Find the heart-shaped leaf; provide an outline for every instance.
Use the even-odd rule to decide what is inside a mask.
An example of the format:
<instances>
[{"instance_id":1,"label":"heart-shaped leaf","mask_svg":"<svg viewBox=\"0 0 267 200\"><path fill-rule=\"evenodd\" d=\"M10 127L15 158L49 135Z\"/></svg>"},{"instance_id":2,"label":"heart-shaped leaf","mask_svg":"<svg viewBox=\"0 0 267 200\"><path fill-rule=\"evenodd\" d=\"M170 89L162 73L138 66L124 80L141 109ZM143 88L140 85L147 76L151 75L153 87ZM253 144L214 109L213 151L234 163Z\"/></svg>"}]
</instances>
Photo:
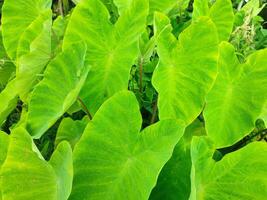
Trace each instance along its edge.
<instances>
[{"instance_id":1,"label":"heart-shaped leaf","mask_svg":"<svg viewBox=\"0 0 267 200\"><path fill-rule=\"evenodd\" d=\"M7 156L1 170L1 182L0 186L2 191L2 199L31 200L36 200L37 196L39 200L67 200L71 190L72 178L72 153L70 145L66 142L62 142L55 151L50 161L51 165L43 159L40 154L27 131L20 127L13 130L10 137L10 141Z\"/></svg>"},{"instance_id":2,"label":"heart-shaped leaf","mask_svg":"<svg viewBox=\"0 0 267 200\"><path fill-rule=\"evenodd\" d=\"M60 116L64 114L69 107L75 102L82 86L83 86L89 70L89 66L85 64L86 46L84 43L78 43L71 46L60 54L52 61L49 64L45 72L43 80L37 85L32 94L31 99L29 103L28 113L28 117L26 122L26 126L31 135L35 138L39 138L45 131L53 125Z\"/></svg>"},{"instance_id":3,"label":"heart-shaped leaf","mask_svg":"<svg viewBox=\"0 0 267 200\"><path fill-rule=\"evenodd\" d=\"M69 22L63 44L63 49L70 45L71 43L79 41L80 38L87 42L88 49L86 59L88 63L92 65L92 68L89 73L88 78L81 92L81 97L91 113L94 114L103 102L108 98L117 92L128 88L128 84L131 68L138 56L138 38L145 29L146 19L148 12L148 0L133 0L132 2L125 12L119 18L114 26L109 20L110 17L107 9L103 3L99 0L86 0L79 3L74 10Z\"/></svg>"},{"instance_id":4,"label":"heart-shaped leaf","mask_svg":"<svg viewBox=\"0 0 267 200\"><path fill-rule=\"evenodd\" d=\"M267 180L266 176L267 168L267 145L263 142L255 142L250 144L235 152L226 155L223 159L216 163L212 158L215 148L212 143L206 137L195 137L192 143L192 149L191 153L192 159L191 184L192 182L190 200L218 200L216 199L225 200L233 199L236 200L262 200L266 198L267 192Z\"/></svg>"},{"instance_id":5,"label":"heart-shaped leaf","mask_svg":"<svg viewBox=\"0 0 267 200\"><path fill-rule=\"evenodd\" d=\"M157 177L164 164L168 161L176 144L178 143L183 133L184 125L175 120L164 120L145 129L139 134L142 122L139 110L139 105L135 97L132 93L126 91L117 93L103 104L85 130L79 143L75 146L74 153L74 181L73 190L70 199L92 199L96 200L109 199L123 200L127 199L132 200L147 200L153 187L156 183Z\"/></svg>"},{"instance_id":6,"label":"heart-shaped leaf","mask_svg":"<svg viewBox=\"0 0 267 200\"><path fill-rule=\"evenodd\" d=\"M168 19L164 14L157 13L155 16L155 34L158 35L157 45L157 49L160 59L159 63L153 75L152 82L159 94L159 115L160 119L173 118L184 120L188 125L193 122L196 117L200 114L202 109L203 109L205 96L212 86L217 74L218 41L218 37L216 32L216 28L212 21L205 17L194 22L180 34L178 42L172 33L172 29Z\"/></svg>"},{"instance_id":7,"label":"heart-shaped leaf","mask_svg":"<svg viewBox=\"0 0 267 200\"><path fill-rule=\"evenodd\" d=\"M7 52L13 55L12 60L16 65L16 77L6 85L5 89L0 94L0 99L1 103L0 108L0 125L8 115L16 106L18 96L25 102L28 96L29 91L30 91L38 78L38 74L42 73L44 68L50 59L51 55L51 35L52 13L48 6L43 8L44 1L38 1L36 0L32 1L20 2L21 6L12 0L6 0L3 9L3 15L2 19L3 23L3 38L6 43ZM30 9L36 9L32 15L36 15L33 19L27 15L25 19L25 11L20 9L32 10ZM23 27L23 31L16 31L16 27ZM14 24L13 19L20 19L15 22ZM32 21L25 20L29 17ZM45 2L49 4L49 0ZM10 53L8 51L10 45Z\"/></svg>"},{"instance_id":8,"label":"heart-shaped leaf","mask_svg":"<svg viewBox=\"0 0 267 200\"><path fill-rule=\"evenodd\" d=\"M235 54L235 50L233 46L226 42L220 44L219 69L219 73L214 86L206 98L207 103L204 112L204 118L205 116L207 134L213 139L217 147L221 147L233 145L233 144L241 139L252 131L256 120L260 115L267 97L267 81L266 77L267 71L267 49L257 51L249 56L244 64L240 64Z\"/></svg>"},{"instance_id":9,"label":"heart-shaped leaf","mask_svg":"<svg viewBox=\"0 0 267 200\"><path fill-rule=\"evenodd\" d=\"M27 29L43 12L47 12L50 9L52 1L50 0L5 0L2 9L2 18L1 23L2 21L3 42L8 55L11 59L15 60L17 56L17 49L19 45L20 39Z\"/></svg>"},{"instance_id":10,"label":"heart-shaped leaf","mask_svg":"<svg viewBox=\"0 0 267 200\"><path fill-rule=\"evenodd\" d=\"M194 0L193 8L194 6L193 14L192 16L193 20L197 20L199 17L204 16L209 16L216 26L218 33L220 41L224 41L222 40L228 41L233 28L234 22L234 14L231 0L216 0L214 4L209 9L209 1L207 0Z\"/></svg>"}]
</instances>

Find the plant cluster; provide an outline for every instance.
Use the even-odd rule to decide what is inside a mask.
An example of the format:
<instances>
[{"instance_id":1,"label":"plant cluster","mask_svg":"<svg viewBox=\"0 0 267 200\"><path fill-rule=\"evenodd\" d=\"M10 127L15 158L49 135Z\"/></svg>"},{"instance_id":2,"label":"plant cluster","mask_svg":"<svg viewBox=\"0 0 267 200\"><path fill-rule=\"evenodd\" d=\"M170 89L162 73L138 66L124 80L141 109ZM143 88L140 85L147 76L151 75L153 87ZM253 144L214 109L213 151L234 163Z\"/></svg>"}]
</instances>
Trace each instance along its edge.
<instances>
[{"instance_id":1,"label":"plant cluster","mask_svg":"<svg viewBox=\"0 0 267 200\"><path fill-rule=\"evenodd\" d=\"M265 125L267 118L267 33L264 16L265 3L258 0L237 0L233 2L229 0L95 0L5 0L1 3L0 57L0 200L147 200L177 200L265 200L267 193L267 130Z\"/></svg>"}]
</instances>

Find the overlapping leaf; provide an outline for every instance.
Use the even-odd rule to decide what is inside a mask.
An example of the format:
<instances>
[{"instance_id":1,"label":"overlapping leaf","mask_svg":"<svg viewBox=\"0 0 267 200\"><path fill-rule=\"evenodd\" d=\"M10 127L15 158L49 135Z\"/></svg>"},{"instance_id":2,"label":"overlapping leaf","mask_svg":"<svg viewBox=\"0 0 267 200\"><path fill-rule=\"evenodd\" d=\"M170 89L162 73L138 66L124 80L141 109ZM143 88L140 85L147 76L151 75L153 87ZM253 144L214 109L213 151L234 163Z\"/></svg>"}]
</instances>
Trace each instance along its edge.
<instances>
[{"instance_id":1,"label":"overlapping leaf","mask_svg":"<svg viewBox=\"0 0 267 200\"><path fill-rule=\"evenodd\" d=\"M9 144L9 139L8 135L4 132L0 131L0 173L1 173L1 169L2 165L4 162L6 158L7 153ZM2 199L1 184L0 187L0 200L2 200ZM1 175L0 176L0 183L1 181Z\"/></svg>"},{"instance_id":2,"label":"overlapping leaf","mask_svg":"<svg viewBox=\"0 0 267 200\"><path fill-rule=\"evenodd\" d=\"M56 138L55 143L57 145L62 141L67 140L71 145L73 149L74 147L79 140L89 120L88 120L87 116L82 120L73 120L70 118L65 118L62 120L58 129Z\"/></svg>"},{"instance_id":3,"label":"overlapping leaf","mask_svg":"<svg viewBox=\"0 0 267 200\"><path fill-rule=\"evenodd\" d=\"M218 147L228 146L233 144L248 134L253 130L256 119L260 116L262 110L267 97L267 81L266 77L267 71L267 49L257 51L249 56L245 64L240 64L236 56L234 47L228 43L224 42L220 45L219 68L219 73L214 86L208 95L206 107L204 111L204 115L206 123L207 134L212 138Z\"/></svg>"},{"instance_id":4,"label":"overlapping leaf","mask_svg":"<svg viewBox=\"0 0 267 200\"><path fill-rule=\"evenodd\" d=\"M165 120L149 127L139 133L142 124L141 116L139 112L139 105L135 97L132 93L126 91L117 93L103 104L85 130L81 139L74 149L74 180L73 191L70 199L92 199L96 200L109 199L114 199L119 200L130 199L134 200L138 199L143 200L147 199L153 187L156 183L157 176L163 166L171 156L173 150L183 133L184 126L179 122L175 120Z\"/></svg>"},{"instance_id":5,"label":"overlapping leaf","mask_svg":"<svg viewBox=\"0 0 267 200\"><path fill-rule=\"evenodd\" d=\"M184 9L188 6L189 2L189 0L160 0L162 1L154 0L149 0L149 10L148 23L152 23L154 14L155 11L161 12L167 14L174 8L179 8L177 9L182 10ZM130 5L132 1L133 0L114 0L114 2L117 6L120 14L122 14Z\"/></svg>"},{"instance_id":6,"label":"overlapping leaf","mask_svg":"<svg viewBox=\"0 0 267 200\"><path fill-rule=\"evenodd\" d=\"M49 127L53 125L56 121L76 100L87 76L89 70L89 66L85 64L86 46L83 42L77 43L71 46L60 54L47 66L47 70L45 72L43 80L37 85L32 94L28 109L29 111L27 120L26 125L31 135L35 138L39 138Z\"/></svg>"},{"instance_id":7,"label":"overlapping leaf","mask_svg":"<svg viewBox=\"0 0 267 200\"><path fill-rule=\"evenodd\" d=\"M212 20L216 26L218 33L220 41L224 41L222 40L228 41L229 38L233 28L234 19L234 15L231 0L216 0L214 4L213 4L211 8L209 8L209 1L207 0L194 0L194 3L193 8L194 6L193 15L193 20L197 20L199 17L204 16L209 16Z\"/></svg>"},{"instance_id":8,"label":"overlapping leaf","mask_svg":"<svg viewBox=\"0 0 267 200\"><path fill-rule=\"evenodd\" d=\"M159 94L159 115L160 119L173 118L183 119L189 125L200 113L204 105L204 99L211 87L217 75L218 40L215 26L211 20L205 17L194 22L179 36L179 40L178 42L172 33L171 34L172 29L167 17L159 13L155 14L155 34L158 35L157 49L160 59L159 64L154 72L152 82Z\"/></svg>"},{"instance_id":9,"label":"overlapping leaf","mask_svg":"<svg viewBox=\"0 0 267 200\"><path fill-rule=\"evenodd\" d=\"M1 146L0 151L0 170L1 168L1 167L5 160L8 148L9 140L9 139L8 135L4 132L0 131L0 148Z\"/></svg>"},{"instance_id":10,"label":"overlapping leaf","mask_svg":"<svg viewBox=\"0 0 267 200\"><path fill-rule=\"evenodd\" d=\"M2 38L2 34L1 27L0 28L0 92L3 89L8 82L9 80L13 75L15 71L15 67L11 60L9 59L3 46Z\"/></svg>"},{"instance_id":11,"label":"overlapping leaf","mask_svg":"<svg viewBox=\"0 0 267 200\"><path fill-rule=\"evenodd\" d=\"M51 164L47 163L41 156L34 144L30 136L24 128L16 128L12 133L10 137L10 141L6 160L2 167L1 174L1 187L3 199L30 200L36 200L37 197L40 200L67 200L70 193L72 178L72 153L70 145L66 142L61 143L55 151L50 161Z\"/></svg>"},{"instance_id":12,"label":"overlapping leaf","mask_svg":"<svg viewBox=\"0 0 267 200\"><path fill-rule=\"evenodd\" d=\"M51 29L52 13L49 7L50 7L51 1L36 0L32 1L20 1L8 0L4 2L2 19L3 25L3 40L7 53L16 65L16 77L10 82L7 85L0 95L0 100L2 103L0 106L0 124L15 107L18 96L24 101L27 99L28 93L36 82L38 76L43 70L50 58L51 46Z\"/></svg>"},{"instance_id":13,"label":"overlapping leaf","mask_svg":"<svg viewBox=\"0 0 267 200\"><path fill-rule=\"evenodd\" d=\"M43 12L47 12L51 6L51 0L5 0L3 5L2 12L2 20L3 38L3 42L6 50L9 57L15 60L17 56L17 49L19 45L21 38L25 32L32 24Z\"/></svg>"},{"instance_id":14,"label":"overlapping leaf","mask_svg":"<svg viewBox=\"0 0 267 200\"><path fill-rule=\"evenodd\" d=\"M52 24L51 20L52 14L50 10L47 11L40 15L25 31L21 37L17 51L17 60L16 64L17 64L16 76L15 81L16 79L16 90L19 95L21 99L25 101L28 93L36 82L38 75L42 73L44 68L47 64L51 58L51 28Z\"/></svg>"},{"instance_id":15,"label":"overlapping leaf","mask_svg":"<svg viewBox=\"0 0 267 200\"><path fill-rule=\"evenodd\" d=\"M192 159L192 166L191 179L192 183L190 200L218 200L216 199L225 200L231 199L240 200L262 200L266 198L267 192L267 147L265 143L261 142L254 142L235 152L228 154L219 162L215 162L212 158L215 148L211 142L205 137L198 137L193 140L191 153Z\"/></svg>"},{"instance_id":16,"label":"overlapping leaf","mask_svg":"<svg viewBox=\"0 0 267 200\"><path fill-rule=\"evenodd\" d=\"M191 146L191 141L193 136L199 136L205 134L205 130L202 123L197 120L190 125L186 129L184 135L176 146L172 155L171 159L166 163L159 176L156 187L153 190L150 196L149 200L160 200L164 199L173 200L188 200L190 193L190 188L191 184L190 182L191 160L191 156L190 152Z\"/></svg>"},{"instance_id":17,"label":"overlapping leaf","mask_svg":"<svg viewBox=\"0 0 267 200\"><path fill-rule=\"evenodd\" d=\"M109 15L108 11L104 5L100 0L89 0L85 1L81 1L76 7L72 14L66 33L63 44L63 49L70 45L72 43L80 40L80 38L86 41L88 48L86 59L88 63L92 65L92 68L89 73L88 78L81 92L81 97L93 115L99 107L104 101L115 93L121 90L127 89L131 68L138 56L138 38L145 28L146 17L148 13L148 4L147 0L133 0L129 7L114 25L109 21Z\"/></svg>"}]
</instances>

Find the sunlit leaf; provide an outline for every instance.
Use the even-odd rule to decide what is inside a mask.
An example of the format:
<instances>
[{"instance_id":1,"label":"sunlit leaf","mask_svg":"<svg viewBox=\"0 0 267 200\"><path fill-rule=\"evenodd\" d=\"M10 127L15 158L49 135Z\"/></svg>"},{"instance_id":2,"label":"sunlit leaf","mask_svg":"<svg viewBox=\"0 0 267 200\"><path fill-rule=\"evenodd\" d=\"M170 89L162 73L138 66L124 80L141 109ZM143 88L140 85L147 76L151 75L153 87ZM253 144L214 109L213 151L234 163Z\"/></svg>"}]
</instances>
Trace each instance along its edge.
<instances>
[{"instance_id":1,"label":"sunlit leaf","mask_svg":"<svg viewBox=\"0 0 267 200\"><path fill-rule=\"evenodd\" d=\"M161 169L171 156L173 150L176 144L182 136L184 127L181 123L175 120L164 120L143 130L140 134L139 132L142 124L141 116L139 112L139 105L134 95L129 92L121 92L116 94L103 104L85 130L81 139L74 149L74 180L73 191L70 199L110 199L123 200L127 199L132 200L143 200L147 199L153 187L156 183L157 177Z\"/></svg>"},{"instance_id":2,"label":"sunlit leaf","mask_svg":"<svg viewBox=\"0 0 267 200\"><path fill-rule=\"evenodd\" d=\"M204 106L205 96L212 86L217 74L218 41L218 39L215 26L211 20L205 17L194 22L180 34L178 42L172 33L171 34L172 29L168 18L162 14L158 13L155 16L155 34L158 35L157 50L160 60L158 65L154 72L152 82L159 94L159 115L160 119L173 118L184 120L188 125L193 122L196 117L200 114Z\"/></svg>"},{"instance_id":3,"label":"sunlit leaf","mask_svg":"<svg viewBox=\"0 0 267 200\"><path fill-rule=\"evenodd\" d=\"M67 28L63 44L63 49L70 45L71 43L76 42L82 39L86 41L88 48L86 59L88 63L93 66L88 75L88 78L81 92L81 97L91 113L94 114L104 101L115 93L122 90L127 89L131 68L138 56L138 39L145 28L146 17L148 13L148 4L147 0L133 0L132 2L123 15L121 15L115 25L112 24L109 19L110 17L107 9L103 3L99 0L87 0L79 3L74 10L71 16L69 24Z\"/></svg>"},{"instance_id":4,"label":"sunlit leaf","mask_svg":"<svg viewBox=\"0 0 267 200\"><path fill-rule=\"evenodd\" d=\"M70 194L72 189L73 173L73 166L72 151L71 147L69 143L65 141L59 143L50 160L49 163L53 168L57 177L57 183L56 181L57 189L57 199L60 200L67 200Z\"/></svg>"},{"instance_id":5,"label":"sunlit leaf","mask_svg":"<svg viewBox=\"0 0 267 200\"><path fill-rule=\"evenodd\" d=\"M192 183L190 200L227 200L231 199L238 200L262 200L266 198L267 192L267 178L266 174L267 170L267 145L263 142L254 142L235 152L226 155L223 159L216 163L212 158L215 148L211 142L205 137L195 137L192 143L192 149L191 153L193 166L192 165L191 179Z\"/></svg>"},{"instance_id":6,"label":"sunlit leaf","mask_svg":"<svg viewBox=\"0 0 267 200\"><path fill-rule=\"evenodd\" d=\"M71 185L72 179L70 170L71 170L72 163L70 159L72 154L70 145L65 142L58 146L53 155L51 161L52 165L51 165L43 159L35 146L30 136L24 128L16 128L12 133L10 137L10 141L6 160L2 167L1 174L1 187L3 199L30 200L36 200L36 196L40 200L66 200L70 192L68 185ZM62 180L66 181L62 185Z\"/></svg>"},{"instance_id":7,"label":"sunlit leaf","mask_svg":"<svg viewBox=\"0 0 267 200\"><path fill-rule=\"evenodd\" d=\"M194 3L193 8L194 6L193 15L193 20L197 20L199 17L204 16L209 16L212 20L216 26L218 33L220 41L224 41L222 40L228 41L233 28L234 20L234 15L231 0L216 0L214 4L213 4L210 9L208 4L209 0L195 0Z\"/></svg>"},{"instance_id":8,"label":"sunlit leaf","mask_svg":"<svg viewBox=\"0 0 267 200\"><path fill-rule=\"evenodd\" d=\"M166 163L159 176L156 187L153 190L150 196L149 200L160 200L164 199L173 200L188 200L190 194L190 190L191 182L190 184L191 161L191 156L190 152L191 146L191 141L193 136L199 136L205 134L205 130L202 123L198 121L196 121L186 128L184 135L176 146L172 155L171 159Z\"/></svg>"},{"instance_id":9,"label":"sunlit leaf","mask_svg":"<svg viewBox=\"0 0 267 200\"><path fill-rule=\"evenodd\" d=\"M20 40L22 36L28 28L38 18L40 14L50 9L51 5L51 0L5 0L3 5L2 12L2 17L1 21L2 21L3 42L9 57L15 60L16 58L17 49L19 45Z\"/></svg>"},{"instance_id":10,"label":"sunlit leaf","mask_svg":"<svg viewBox=\"0 0 267 200\"><path fill-rule=\"evenodd\" d=\"M89 70L89 66L85 64L86 47L84 43L78 43L71 46L60 54L52 61L49 64L45 72L43 80L37 85L32 94L28 109L29 111L27 121L27 128L32 136L35 138L39 138L45 131L53 125L56 121L76 100L87 76Z\"/></svg>"},{"instance_id":11,"label":"sunlit leaf","mask_svg":"<svg viewBox=\"0 0 267 200\"><path fill-rule=\"evenodd\" d=\"M155 11L161 12L167 14L174 8L179 8L177 9L182 10L184 9L188 6L189 2L189 0L160 0L162 1L156 0L149 0L149 10L148 23L152 23L153 18L154 14ZM133 0L114 0L114 2L117 6L120 14L121 14L129 7Z\"/></svg>"},{"instance_id":12,"label":"sunlit leaf","mask_svg":"<svg viewBox=\"0 0 267 200\"><path fill-rule=\"evenodd\" d=\"M214 140L216 146L220 147L232 145L241 139L252 131L256 120L260 115L267 97L267 81L266 77L267 71L267 49L257 51L249 56L245 64L240 64L235 54L235 50L233 46L227 42L223 42L220 46L219 67L219 73L214 86L207 97L207 103L204 112L204 118L205 116L207 134Z\"/></svg>"}]
</instances>

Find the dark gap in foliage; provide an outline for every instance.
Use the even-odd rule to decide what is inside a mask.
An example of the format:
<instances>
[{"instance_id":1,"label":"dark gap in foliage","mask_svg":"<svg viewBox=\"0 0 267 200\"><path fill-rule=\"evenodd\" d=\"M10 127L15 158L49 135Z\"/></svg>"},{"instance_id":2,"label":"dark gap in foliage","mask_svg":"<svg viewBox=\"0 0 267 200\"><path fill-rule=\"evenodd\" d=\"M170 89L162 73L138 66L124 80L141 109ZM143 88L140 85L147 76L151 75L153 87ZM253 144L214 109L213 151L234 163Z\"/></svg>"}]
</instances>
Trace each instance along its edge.
<instances>
[{"instance_id":1,"label":"dark gap in foliage","mask_svg":"<svg viewBox=\"0 0 267 200\"><path fill-rule=\"evenodd\" d=\"M264 23L262 25L264 29L267 29L267 22L266 24L267 18L267 7L265 4L265 6L259 14L259 16L260 16L264 19Z\"/></svg>"},{"instance_id":2,"label":"dark gap in foliage","mask_svg":"<svg viewBox=\"0 0 267 200\"><path fill-rule=\"evenodd\" d=\"M23 102L20 100L19 100L16 107L8 116L5 122L2 124L1 129L2 130L8 134L10 134L10 128L15 125L14 124L18 123L18 122L20 119L23 106Z\"/></svg>"},{"instance_id":3,"label":"dark gap in foliage","mask_svg":"<svg viewBox=\"0 0 267 200\"><path fill-rule=\"evenodd\" d=\"M217 161L220 161L223 157L229 153L235 152L236 151L244 147L250 143L252 142L263 141L263 140L267 142L267 129L263 121L259 119L259 120L256 121L256 126L255 130L251 132L251 133L240 140L231 146L221 148L216 150L213 156L213 159Z\"/></svg>"},{"instance_id":4,"label":"dark gap in foliage","mask_svg":"<svg viewBox=\"0 0 267 200\"><path fill-rule=\"evenodd\" d=\"M80 120L87 114L83 111L81 110L69 115L71 114L66 113L50 128L46 131L40 139L38 139L34 140L35 143L37 147L43 156L46 160L49 160L51 156L54 151L55 147L55 141L58 129L59 126L62 120L67 117L71 117L74 120Z\"/></svg>"},{"instance_id":5,"label":"dark gap in foliage","mask_svg":"<svg viewBox=\"0 0 267 200\"><path fill-rule=\"evenodd\" d=\"M75 4L70 0L53 0L52 8L53 12L53 18L54 20L57 16L61 15L65 16L69 14L69 13L75 6Z\"/></svg>"}]
</instances>

